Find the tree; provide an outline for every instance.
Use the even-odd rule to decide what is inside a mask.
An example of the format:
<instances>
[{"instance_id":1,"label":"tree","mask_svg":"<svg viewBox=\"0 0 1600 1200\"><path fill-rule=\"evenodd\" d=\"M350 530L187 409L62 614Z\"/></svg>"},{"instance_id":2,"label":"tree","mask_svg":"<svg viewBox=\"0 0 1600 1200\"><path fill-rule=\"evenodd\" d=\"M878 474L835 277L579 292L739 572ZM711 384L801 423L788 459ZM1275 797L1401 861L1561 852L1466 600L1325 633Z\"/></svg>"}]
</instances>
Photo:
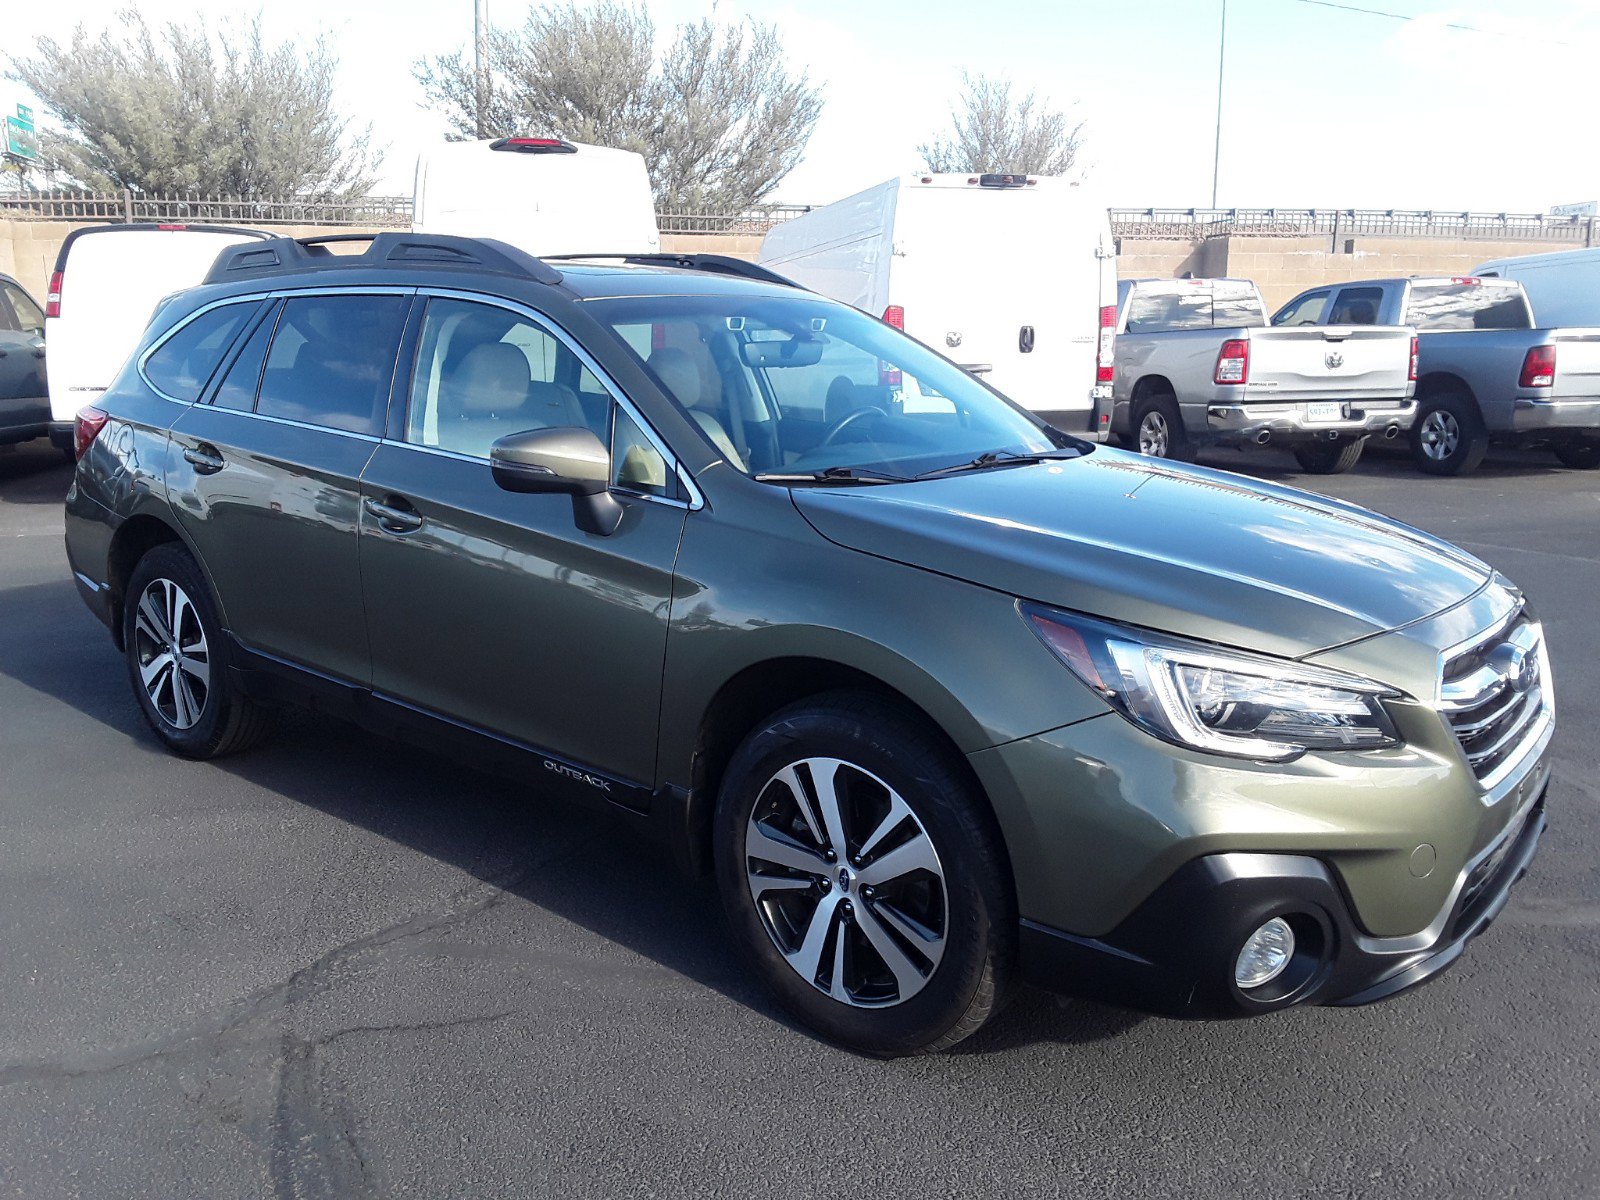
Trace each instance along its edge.
<instances>
[{"instance_id":1,"label":"tree","mask_svg":"<svg viewBox=\"0 0 1600 1200\"><path fill-rule=\"evenodd\" d=\"M337 60L320 39L307 51L291 43L267 44L258 15L216 37L202 21L187 27L174 22L153 31L135 9L119 13L120 28L93 34L79 24L66 45L40 37L29 57L13 59L7 76L31 88L61 127L41 137L41 167L89 188L262 197L360 195L368 190L379 156L366 146L367 136L347 137L347 121L335 112L332 93Z\"/></svg>"},{"instance_id":2,"label":"tree","mask_svg":"<svg viewBox=\"0 0 1600 1200\"><path fill-rule=\"evenodd\" d=\"M709 19L678 25L672 45L657 59L655 26L644 9L614 0L602 0L586 8L570 2L533 8L520 28L491 32L486 127L504 135L534 132L636 151L645 157L659 207L678 210L737 211L756 205L798 164L821 110L821 96L804 74L790 75L776 28L751 21L726 27ZM417 61L414 72L427 98L445 112L456 140L476 137L478 104L472 57L461 51Z\"/></svg>"},{"instance_id":3,"label":"tree","mask_svg":"<svg viewBox=\"0 0 1600 1200\"><path fill-rule=\"evenodd\" d=\"M1013 99L1013 85L1007 80L963 74L963 92L952 112L951 129L917 148L929 170L936 172L997 172L1042 175L1065 175L1076 162L1084 123L1072 124L1066 113L1049 107L1031 91Z\"/></svg>"}]
</instances>

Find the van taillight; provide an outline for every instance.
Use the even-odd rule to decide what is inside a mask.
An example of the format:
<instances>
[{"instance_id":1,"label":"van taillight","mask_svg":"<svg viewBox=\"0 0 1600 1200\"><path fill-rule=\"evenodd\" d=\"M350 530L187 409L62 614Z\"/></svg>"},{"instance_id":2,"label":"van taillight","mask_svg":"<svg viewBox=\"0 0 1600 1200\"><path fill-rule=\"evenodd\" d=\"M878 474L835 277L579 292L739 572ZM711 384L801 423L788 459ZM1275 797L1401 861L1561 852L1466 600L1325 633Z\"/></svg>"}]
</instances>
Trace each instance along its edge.
<instances>
[{"instance_id":1,"label":"van taillight","mask_svg":"<svg viewBox=\"0 0 1600 1200\"><path fill-rule=\"evenodd\" d=\"M1553 386L1556 369L1556 349L1554 345L1533 346L1526 352L1519 379L1519 388L1545 388Z\"/></svg>"},{"instance_id":2,"label":"van taillight","mask_svg":"<svg viewBox=\"0 0 1600 1200\"><path fill-rule=\"evenodd\" d=\"M1414 383L1418 378L1419 340L1417 336L1412 336L1410 345L1408 380Z\"/></svg>"},{"instance_id":3,"label":"van taillight","mask_svg":"<svg viewBox=\"0 0 1600 1200\"><path fill-rule=\"evenodd\" d=\"M1214 384L1244 384L1248 382L1249 366L1249 344L1247 340L1239 339L1224 341L1218 356L1214 373Z\"/></svg>"},{"instance_id":4,"label":"van taillight","mask_svg":"<svg viewBox=\"0 0 1600 1200\"><path fill-rule=\"evenodd\" d=\"M74 448L75 458L81 458L107 423L110 415L103 410L91 406L81 409L76 416L74 426Z\"/></svg>"},{"instance_id":5,"label":"van taillight","mask_svg":"<svg viewBox=\"0 0 1600 1200\"><path fill-rule=\"evenodd\" d=\"M892 327L903 332L905 328L904 311L903 307L899 305L888 305L882 315L882 320Z\"/></svg>"},{"instance_id":6,"label":"van taillight","mask_svg":"<svg viewBox=\"0 0 1600 1200\"><path fill-rule=\"evenodd\" d=\"M58 270L52 274L49 281L45 314L47 318L58 318L60 313L63 273Z\"/></svg>"},{"instance_id":7,"label":"van taillight","mask_svg":"<svg viewBox=\"0 0 1600 1200\"><path fill-rule=\"evenodd\" d=\"M903 383L902 372L898 367L884 360L879 360L878 369L878 378L879 386L888 387L900 387ZM890 326L903 332L905 328L903 307L899 305L888 305L883 312L882 320Z\"/></svg>"},{"instance_id":8,"label":"van taillight","mask_svg":"<svg viewBox=\"0 0 1600 1200\"><path fill-rule=\"evenodd\" d=\"M1114 382L1114 332L1117 311L1115 305L1100 306L1099 315L1099 337L1096 364L1096 383L1103 384Z\"/></svg>"},{"instance_id":9,"label":"van taillight","mask_svg":"<svg viewBox=\"0 0 1600 1200\"><path fill-rule=\"evenodd\" d=\"M568 154L577 152L577 146L558 138L540 137L509 137L495 140L490 143L490 150L526 153L555 153Z\"/></svg>"}]
</instances>

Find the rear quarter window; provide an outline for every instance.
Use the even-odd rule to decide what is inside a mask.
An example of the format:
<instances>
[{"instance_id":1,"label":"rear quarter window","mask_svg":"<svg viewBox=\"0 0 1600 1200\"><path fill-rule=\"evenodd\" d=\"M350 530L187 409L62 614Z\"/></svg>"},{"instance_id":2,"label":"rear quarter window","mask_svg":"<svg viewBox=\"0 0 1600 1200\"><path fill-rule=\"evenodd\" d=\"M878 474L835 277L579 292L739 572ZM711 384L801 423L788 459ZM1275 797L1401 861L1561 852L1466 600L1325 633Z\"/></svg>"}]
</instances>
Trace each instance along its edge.
<instances>
[{"instance_id":1,"label":"rear quarter window","mask_svg":"<svg viewBox=\"0 0 1600 1200\"><path fill-rule=\"evenodd\" d=\"M1532 316L1520 288L1464 283L1413 285L1410 291L1406 311L1406 321L1420 332L1533 328Z\"/></svg>"},{"instance_id":2,"label":"rear quarter window","mask_svg":"<svg viewBox=\"0 0 1600 1200\"><path fill-rule=\"evenodd\" d=\"M170 398L187 403L195 401L248 319L257 309L259 301L252 301L224 305L202 312L165 339L145 360L143 370L146 379L153 387Z\"/></svg>"}]
</instances>

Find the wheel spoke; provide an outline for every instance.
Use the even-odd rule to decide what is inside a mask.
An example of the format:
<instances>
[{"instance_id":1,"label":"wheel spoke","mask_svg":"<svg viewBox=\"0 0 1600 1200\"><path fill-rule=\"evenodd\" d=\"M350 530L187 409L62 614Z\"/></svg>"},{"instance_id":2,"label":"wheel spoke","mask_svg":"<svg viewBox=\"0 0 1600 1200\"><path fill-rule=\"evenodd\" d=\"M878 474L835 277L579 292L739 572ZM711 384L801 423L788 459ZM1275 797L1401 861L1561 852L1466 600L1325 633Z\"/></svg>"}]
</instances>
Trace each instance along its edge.
<instances>
[{"instance_id":1,"label":"wheel spoke","mask_svg":"<svg viewBox=\"0 0 1600 1200\"><path fill-rule=\"evenodd\" d=\"M838 901L838 894L831 894L823 897L812 913L802 944L794 951L785 955L792 967L808 982L815 982L828 933L833 923Z\"/></svg>"},{"instance_id":2,"label":"wheel spoke","mask_svg":"<svg viewBox=\"0 0 1600 1200\"><path fill-rule=\"evenodd\" d=\"M175 713L174 722L178 728L185 729L191 727L198 715L196 706L188 683L181 671L174 670L172 674L172 690Z\"/></svg>"},{"instance_id":3,"label":"wheel spoke","mask_svg":"<svg viewBox=\"0 0 1600 1200\"><path fill-rule=\"evenodd\" d=\"M827 836L827 843L842 859L848 852L848 848L836 785L838 770L845 765L836 759L813 759L810 764L810 773Z\"/></svg>"},{"instance_id":4,"label":"wheel spoke","mask_svg":"<svg viewBox=\"0 0 1600 1200\"><path fill-rule=\"evenodd\" d=\"M936 962L942 952L944 941L943 934L929 930L910 920L890 904L874 904L871 910L882 922L898 932Z\"/></svg>"},{"instance_id":5,"label":"wheel spoke","mask_svg":"<svg viewBox=\"0 0 1600 1200\"><path fill-rule=\"evenodd\" d=\"M862 843L859 849L859 854L864 857L869 856L885 837L899 827L904 820L912 815L910 809L898 795L891 794L890 810Z\"/></svg>"},{"instance_id":6,"label":"wheel spoke","mask_svg":"<svg viewBox=\"0 0 1600 1200\"><path fill-rule=\"evenodd\" d=\"M806 890L816 886L816 881L811 878L799 878L766 874L755 870L747 872L751 889L758 899L763 895L772 892Z\"/></svg>"},{"instance_id":7,"label":"wheel spoke","mask_svg":"<svg viewBox=\"0 0 1600 1200\"><path fill-rule=\"evenodd\" d=\"M845 982L845 961L848 927L841 923L835 937L834 957L831 982L830 993L833 999L848 1003L851 997Z\"/></svg>"},{"instance_id":8,"label":"wheel spoke","mask_svg":"<svg viewBox=\"0 0 1600 1200\"><path fill-rule=\"evenodd\" d=\"M166 623L166 619L152 587L141 596L137 613L137 626L154 641L165 645L169 640L169 628Z\"/></svg>"},{"instance_id":9,"label":"wheel spoke","mask_svg":"<svg viewBox=\"0 0 1600 1200\"><path fill-rule=\"evenodd\" d=\"M806 791L803 787L793 764L782 769L775 778L790 790L796 805L813 837L819 846L827 846L828 842L824 832L820 826Z\"/></svg>"},{"instance_id":10,"label":"wheel spoke","mask_svg":"<svg viewBox=\"0 0 1600 1200\"><path fill-rule=\"evenodd\" d=\"M193 658L186 652L178 661L178 666L184 674L198 682L202 688L209 688L209 663L205 658Z\"/></svg>"},{"instance_id":11,"label":"wheel spoke","mask_svg":"<svg viewBox=\"0 0 1600 1200\"><path fill-rule=\"evenodd\" d=\"M154 698L160 687L162 674L173 665L173 656L169 653L164 652L155 656L146 663L142 663L139 668L142 681L148 693Z\"/></svg>"},{"instance_id":12,"label":"wheel spoke","mask_svg":"<svg viewBox=\"0 0 1600 1200\"><path fill-rule=\"evenodd\" d=\"M761 822L752 822L747 830L746 845L746 856L817 876L828 874L829 865L818 851L803 846Z\"/></svg>"},{"instance_id":13,"label":"wheel spoke","mask_svg":"<svg viewBox=\"0 0 1600 1200\"><path fill-rule=\"evenodd\" d=\"M920 989L924 979L923 973L894 940L892 936L880 923L878 916L869 908L863 906L857 909L858 925L874 949L894 976L901 996L907 996Z\"/></svg>"},{"instance_id":14,"label":"wheel spoke","mask_svg":"<svg viewBox=\"0 0 1600 1200\"><path fill-rule=\"evenodd\" d=\"M916 837L890 851L877 860L868 863L858 872L860 883L876 887L916 870L923 869L939 875L938 859L931 842L924 833L919 831Z\"/></svg>"}]
</instances>

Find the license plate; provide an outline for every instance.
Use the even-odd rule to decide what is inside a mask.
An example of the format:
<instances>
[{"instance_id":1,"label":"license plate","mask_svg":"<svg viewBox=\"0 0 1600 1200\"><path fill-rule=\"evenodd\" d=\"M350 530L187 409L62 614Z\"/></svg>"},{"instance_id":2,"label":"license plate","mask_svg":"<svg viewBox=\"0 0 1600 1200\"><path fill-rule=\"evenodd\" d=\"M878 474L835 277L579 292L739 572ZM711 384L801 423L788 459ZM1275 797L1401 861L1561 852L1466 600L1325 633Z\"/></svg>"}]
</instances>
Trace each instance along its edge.
<instances>
[{"instance_id":1,"label":"license plate","mask_svg":"<svg viewBox=\"0 0 1600 1200\"><path fill-rule=\"evenodd\" d=\"M1343 405L1339 402L1315 402L1306 405L1306 421L1311 422L1335 422L1343 419Z\"/></svg>"}]
</instances>

